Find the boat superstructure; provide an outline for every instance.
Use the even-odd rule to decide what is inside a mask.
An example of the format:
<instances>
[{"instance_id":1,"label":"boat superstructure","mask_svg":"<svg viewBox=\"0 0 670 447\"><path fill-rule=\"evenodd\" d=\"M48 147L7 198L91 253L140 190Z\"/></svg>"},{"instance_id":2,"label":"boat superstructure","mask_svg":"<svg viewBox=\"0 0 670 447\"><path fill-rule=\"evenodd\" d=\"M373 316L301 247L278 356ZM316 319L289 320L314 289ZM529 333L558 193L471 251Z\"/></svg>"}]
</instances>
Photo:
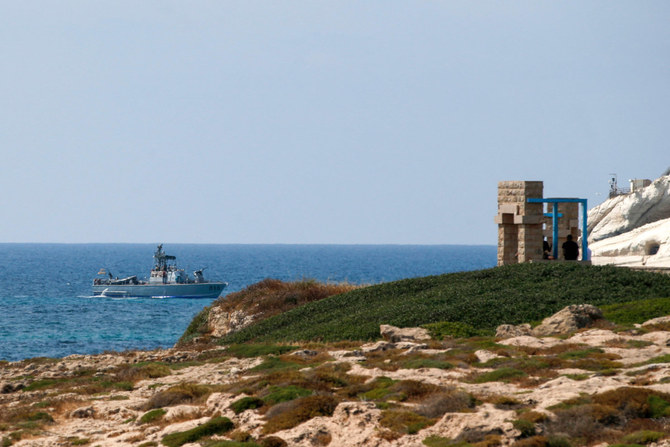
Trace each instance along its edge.
<instances>
[{"instance_id":1,"label":"boat superstructure","mask_svg":"<svg viewBox=\"0 0 670 447\"><path fill-rule=\"evenodd\" d=\"M155 263L150 273L148 280L139 280L135 275L119 279L103 268L97 273L104 276L95 278L93 282L93 292L94 296L116 297L195 298L217 298L228 284L224 282L210 282L203 277L203 269L196 270L192 278L176 265L176 257L165 253L161 243L154 254Z\"/></svg>"}]
</instances>

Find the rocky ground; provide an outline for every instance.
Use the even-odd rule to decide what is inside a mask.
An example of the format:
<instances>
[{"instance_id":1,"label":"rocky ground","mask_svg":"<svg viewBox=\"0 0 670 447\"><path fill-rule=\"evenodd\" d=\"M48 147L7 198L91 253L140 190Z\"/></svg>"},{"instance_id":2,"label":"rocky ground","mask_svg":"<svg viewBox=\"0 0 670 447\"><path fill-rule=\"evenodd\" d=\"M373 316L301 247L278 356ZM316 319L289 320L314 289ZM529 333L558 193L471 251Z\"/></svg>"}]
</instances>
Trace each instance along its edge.
<instances>
[{"instance_id":1,"label":"rocky ground","mask_svg":"<svg viewBox=\"0 0 670 447\"><path fill-rule=\"evenodd\" d=\"M383 326L384 340L373 343L312 344L301 346L242 346L118 353L89 356L74 355L61 359L34 359L0 365L0 436L3 446L155 446L159 445L386 446L604 445L616 443L670 445L670 365L670 327L665 319L652 321L637 328L620 328L598 320L579 324L592 327L555 329L569 334L542 336L519 327L520 335L510 337L432 340L423 329L408 333Z\"/></svg>"}]
</instances>

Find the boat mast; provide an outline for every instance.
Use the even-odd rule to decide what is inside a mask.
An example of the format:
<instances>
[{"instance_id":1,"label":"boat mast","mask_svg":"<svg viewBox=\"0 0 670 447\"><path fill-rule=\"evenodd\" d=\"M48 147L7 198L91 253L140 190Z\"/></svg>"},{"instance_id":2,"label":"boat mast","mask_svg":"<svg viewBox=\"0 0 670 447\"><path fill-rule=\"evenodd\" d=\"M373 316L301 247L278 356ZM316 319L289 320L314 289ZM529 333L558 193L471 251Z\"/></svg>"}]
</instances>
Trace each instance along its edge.
<instances>
[{"instance_id":1,"label":"boat mast","mask_svg":"<svg viewBox=\"0 0 670 447\"><path fill-rule=\"evenodd\" d=\"M157 261L156 262L155 268L159 271L163 270L167 270L168 264L167 266L167 261L171 260L175 260L177 258L174 256L168 255L163 252L162 248L164 244L159 244L153 258Z\"/></svg>"}]
</instances>

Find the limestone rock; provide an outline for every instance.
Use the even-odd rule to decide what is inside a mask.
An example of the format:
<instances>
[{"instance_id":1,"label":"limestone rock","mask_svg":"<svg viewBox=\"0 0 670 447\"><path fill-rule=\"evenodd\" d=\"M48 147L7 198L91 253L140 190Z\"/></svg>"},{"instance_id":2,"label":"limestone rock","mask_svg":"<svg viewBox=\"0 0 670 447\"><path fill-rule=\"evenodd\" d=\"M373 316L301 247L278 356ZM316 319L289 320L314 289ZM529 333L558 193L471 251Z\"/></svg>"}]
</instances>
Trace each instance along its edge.
<instances>
[{"instance_id":1,"label":"limestone rock","mask_svg":"<svg viewBox=\"0 0 670 447\"><path fill-rule=\"evenodd\" d=\"M500 338L505 339L514 337L531 335L532 331L531 326L526 323L524 324L516 325L504 324L497 327L496 332L496 338Z\"/></svg>"},{"instance_id":2,"label":"limestone rock","mask_svg":"<svg viewBox=\"0 0 670 447\"><path fill-rule=\"evenodd\" d=\"M655 180L652 184L633 193L612 198L588 211L588 225L589 239L594 242L621 234L650 223L665 219L670 218L670 176L664 176Z\"/></svg>"},{"instance_id":3,"label":"limestone rock","mask_svg":"<svg viewBox=\"0 0 670 447\"><path fill-rule=\"evenodd\" d=\"M306 360L315 356L320 352L314 350L304 349L303 350L299 350L294 352L289 355L293 356L298 357L303 359Z\"/></svg>"},{"instance_id":4,"label":"limestone rock","mask_svg":"<svg viewBox=\"0 0 670 447\"><path fill-rule=\"evenodd\" d=\"M87 406L89 407L81 407L74 410L70 413L70 417L73 418L85 419L89 418L93 418L95 415L95 409L91 406Z\"/></svg>"},{"instance_id":5,"label":"limestone rock","mask_svg":"<svg viewBox=\"0 0 670 447\"><path fill-rule=\"evenodd\" d=\"M656 180L649 186L630 194L614 197L589 210L588 217L589 247L591 251L591 259L594 264L610 264L632 266L661 267L670 267L670 176L665 175Z\"/></svg>"},{"instance_id":6,"label":"limestone rock","mask_svg":"<svg viewBox=\"0 0 670 447\"><path fill-rule=\"evenodd\" d=\"M202 416L202 410L199 406L187 405L176 405L168 408L167 412L164 416L163 419L168 422L174 422L198 418Z\"/></svg>"},{"instance_id":7,"label":"limestone rock","mask_svg":"<svg viewBox=\"0 0 670 447\"><path fill-rule=\"evenodd\" d=\"M426 329L417 327L409 328L400 328L388 325L380 325L380 332L382 337L386 340L392 342L411 341L426 340L430 339L430 335Z\"/></svg>"},{"instance_id":8,"label":"limestone rock","mask_svg":"<svg viewBox=\"0 0 670 447\"><path fill-rule=\"evenodd\" d=\"M642 322L642 327L656 325L661 324L665 324L670 322L670 316L663 316L661 317L655 318L644 322L643 324Z\"/></svg>"},{"instance_id":9,"label":"limestone rock","mask_svg":"<svg viewBox=\"0 0 670 447\"><path fill-rule=\"evenodd\" d=\"M241 310L236 310L231 312L227 312L219 307L213 306L210 311L208 317L208 327L212 336L215 337L220 337L239 330L251 324L254 320L254 316Z\"/></svg>"},{"instance_id":10,"label":"limestone rock","mask_svg":"<svg viewBox=\"0 0 670 447\"><path fill-rule=\"evenodd\" d=\"M362 354L374 352L383 352L392 349L396 349L396 345L394 343L390 343L385 341L377 341L379 342L363 345L361 346L360 350Z\"/></svg>"},{"instance_id":11,"label":"limestone rock","mask_svg":"<svg viewBox=\"0 0 670 447\"><path fill-rule=\"evenodd\" d=\"M594 264L610 264L655 267L670 267L670 218L645 225L622 234L591 243L589 246Z\"/></svg>"},{"instance_id":12,"label":"limestone rock","mask_svg":"<svg viewBox=\"0 0 670 447\"><path fill-rule=\"evenodd\" d=\"M536 336L543 336L563 334L569 334L579 329L591 326L595 320L602 319L602 311L598 308L592 305L587 304L569 305L568 306L550 317L544 319L540 325L533 329L532 333Z\"/></svg>"},{"instance_id":13,"label":"limestone rock","mask_svg":"<svg viewBox=\"0 0 670 447\"><path fill-rule=\"evenodd\" d=\"M501 356L497 354L490 351L484 350L478 350L474 353L480 363L485 363L493 359L500 358Z\"/></svg>"}]
</instances>

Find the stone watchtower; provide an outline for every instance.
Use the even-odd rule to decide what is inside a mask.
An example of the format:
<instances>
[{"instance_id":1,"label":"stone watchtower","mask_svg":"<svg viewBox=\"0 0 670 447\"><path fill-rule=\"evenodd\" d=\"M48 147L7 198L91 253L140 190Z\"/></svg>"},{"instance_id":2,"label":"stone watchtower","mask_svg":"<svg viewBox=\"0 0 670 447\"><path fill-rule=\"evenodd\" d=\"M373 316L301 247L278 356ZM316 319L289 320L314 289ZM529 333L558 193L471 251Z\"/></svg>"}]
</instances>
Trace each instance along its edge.
<instances>
[{"instance_id":1,"label":"stone watchtower","mask_svg":"<svg viewBox=\"0 0 670 447\"><path fill-rule=\"evenodd\" d=\"M498 244L497 265L501 265L542 260L543 256L543 230L544 216L542 203L529 203L528 198L543 199L543 181L500 181L498 185L498 213L494 221L498 224Z\"/></svg>"}]
</instances>

